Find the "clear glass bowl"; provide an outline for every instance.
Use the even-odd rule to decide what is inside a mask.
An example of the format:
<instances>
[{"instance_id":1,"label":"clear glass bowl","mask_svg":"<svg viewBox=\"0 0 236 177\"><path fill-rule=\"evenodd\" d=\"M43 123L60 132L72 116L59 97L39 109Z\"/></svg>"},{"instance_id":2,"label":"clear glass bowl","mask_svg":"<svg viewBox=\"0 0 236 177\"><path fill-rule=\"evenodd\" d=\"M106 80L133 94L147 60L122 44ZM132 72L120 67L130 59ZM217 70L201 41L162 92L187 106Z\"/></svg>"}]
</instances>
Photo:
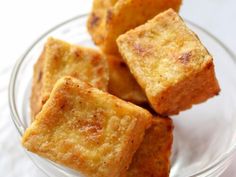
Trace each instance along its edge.
<instances>
[{"instance_id":1,"label":"clear glass bowl","mask_svg":"<svg viewBox=\"0 0 236 177\"><path fill-rule=\"evenodd\" d=\"M235 58L231 52L216 38L202 28L196 25L191 22L187 21L188 26L199 35L200 38L214 58L216 73L222 90L220 95L202 104L194 106L192 109L181 113L177 116L173 117L175 126L174 133L174 139L171 170L170 177L188 177L192 176L207 177L218 177L227 168L231 161L233 153L236 148L236 67ZM87 15L83 15L67 21L55 27L43 35L36 41L32 45L17 62L13 70L10 82L9 91L9 103L11 110L11 115L14 123L21 137L25 130L30 125L29 100L31 88L31 81L33 73L33 66L42 50L44 43L48 36L52 36L82 45L95 47L92 42L90 37L86 29L86 23ZM26 152L35 164L49 176L54 177L66 177L79 176L79 173L59 165L26 151Z\"/></svg>"}]
</instances>

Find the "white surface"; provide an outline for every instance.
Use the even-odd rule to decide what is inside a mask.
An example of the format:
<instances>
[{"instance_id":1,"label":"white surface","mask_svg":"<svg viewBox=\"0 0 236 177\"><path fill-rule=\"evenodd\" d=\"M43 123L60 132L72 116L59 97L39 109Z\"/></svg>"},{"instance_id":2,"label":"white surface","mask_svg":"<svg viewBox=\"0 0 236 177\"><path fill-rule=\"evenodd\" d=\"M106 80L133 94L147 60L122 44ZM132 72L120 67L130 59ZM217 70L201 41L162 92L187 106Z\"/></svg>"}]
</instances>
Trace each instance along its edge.
<instances>
[{"instance_id":1,"label":"white surface","mask_svg":"<svg viewBox=\"0 0 236 177\"><path fill-rule=\"evenodd\" d=\"M57 24L67 19L82 13L88 12L91 6L91 0L72 0L68 1L64 0L59 1L55 0L46 1L46 0L37 1L29 0L23 0L19 1L15 0L2 1L0 3L0 46L1 52L0 63L0 99L0 116L1 120L0 125L0 177L13 177L17 176L22 177L44 177L45 175L37 169L27 156L25 154L23 149L20 145L19 139L15 127L10 119L7 101L7 90L1 92L2 89L6 87L9 80L9 73L2 74L4 68L11 66L22 53L28 48L31 43L47 30ZM181 15L185 18L190 20L203 27L216 36L228 46L232 51L236 51L236 9L236 0L185 0L181 10ZM234 161L230 168L221 177L236 177L236 170L233 164L236 164L236 155Z\"/></svg>"}]
</instances>

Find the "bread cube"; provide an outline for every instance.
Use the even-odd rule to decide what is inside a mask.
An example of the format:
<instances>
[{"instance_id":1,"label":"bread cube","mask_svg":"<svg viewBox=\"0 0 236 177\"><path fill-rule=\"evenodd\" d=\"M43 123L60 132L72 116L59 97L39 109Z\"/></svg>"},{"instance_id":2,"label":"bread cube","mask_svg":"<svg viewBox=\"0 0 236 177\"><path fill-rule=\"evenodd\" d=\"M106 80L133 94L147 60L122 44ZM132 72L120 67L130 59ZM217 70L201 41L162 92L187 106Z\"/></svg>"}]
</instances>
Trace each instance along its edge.
<instances>
[{"instance_id":1,"label":"bread cube","mask_svg":"<svg viewBox=\"0 0 236 177\"><path fill-rule=\"evenodd\" d=\"M119 55L106 55L107 61L108 59L109 73L108 92L124 100L140 105L147 103L147 99L144 92L138 84L129 70L125 63Z\"/></svg>"},{"instance_id":2,"label":"bread cube","mask_svg":"<svg viewBox=\"0 0 236 177\"><path fill-rule=\"evenodd\" d=\"M116 42L117 37L122 34L129 30L142 24L159 13L169 8L172 8L178 11L180 7L182 0L121 0L93 0L93 6L92 11L88 19L87 26L93 40L97 45L101 47L103 51L107 53L112 54L118 53Z\"/></svg>"},{"instance_id":3,"label":"bread cube","mask_svg":"<svg viewBox=\"0 0 236 177\"><path fill-rule=\"evenodd\" d=\"M215 74L214 68L213 59L194 32L189 29L174 10L170 9L153 18L145 24L140 26L133 30L128 31L127 33L120 36L117 41L119 49L131 72L145 92L151 105L156 112L163 115L167 115L176 114L191 107L194 104L200 103L205 101L209 98L218 94L220 90Z\"/></svg>"},{"instance_id":4,"label":"bread cube","mask_svg":"<svg viewBox=\"0 0 236 177\"><path fill-rule=\"evenodd\" d=\"M22 139L22 143L28 150L58 163L79 171L84 175L90 177L119 177L126 172L134 153L138 148L143 138L145 131L151 124L152 115L146 110L131 103L122 100L116 97L91 86L86 83L71 77L64 77L58 80L53 89L48 100L34 121L26 131Z\"/></svg>"},{"instance_id":5,"label":"bread cube","mask_svg":"<svg viewBox=\"0 0 236 177\"><path fill-rule=\"evenodd\" d=\"M169 177L170 167L170 160L171 150L173 139L173 127L172 120L168 118L154 117L152 125L148 130L146 130L144 138L140 146L137 151L134 155L132 162L126 174L126 177Z\"/></svg>"},{"instance_id":6,"label":"bread cube","mask_svg":"<svg viewBox=\"0 0 236 177\"><path fill-rule=\"evenodd\" d=\"M57 80L64 76L72 76L81 80L87 82L96 87L100 89L105 91L107 90L109 73L108 72L108 65L106 60L102 54L96 50L82 47L81 46L73 45L57 39L49 38L45 45L43 52L40 57L34 68L34 72L31 101L32 118L41 110L42 106L47 100L50 94L53 87Z\"/></svg>"}]
</instances>

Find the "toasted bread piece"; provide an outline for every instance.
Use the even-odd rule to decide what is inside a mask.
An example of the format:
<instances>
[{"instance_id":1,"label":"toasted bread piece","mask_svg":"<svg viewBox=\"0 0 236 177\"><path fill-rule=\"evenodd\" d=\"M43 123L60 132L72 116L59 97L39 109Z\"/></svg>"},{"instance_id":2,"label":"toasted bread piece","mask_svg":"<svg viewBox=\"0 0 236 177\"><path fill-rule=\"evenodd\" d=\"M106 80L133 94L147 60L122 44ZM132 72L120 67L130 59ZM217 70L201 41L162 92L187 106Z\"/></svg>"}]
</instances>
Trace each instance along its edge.
<instances>
[{"instance_id":1,"label":"toasted bread piece","mask_svg":"<svg viewBox=\"0 0 236 177\"><path fill-rule=\"evenodd\" d=\"M178 11L180 7L182 0L122 0L93 0L93 8L91 13L88 19L87 26L93 40L97 45L101 47L104 52L112 54L118 53L116 42L117 37L122 34L129 30L142 24L159 13L169 8L172 8Z\"/></svg>"},{"instance_id":2,"label":"toasted bread piece","mask_svg":"<svg viewBox=\"0 0 236 177\"><path fill-rule=\"evenodd\" d=\"M47 100L53 87L57 80L64 76L72 76L81 80L87 82L96 87L100 89L105 91L107 90L109 73L108 72L108 65L106 60L102 54L96 50L82 47L76 45L72 45L63 41L53 38L49 38L45 45L43 52L39 60L35 65L34 70L34 76L32 89L31 104L32 118L41 110L42 106Z\"/></svg>"},{"instance_id":3,"label":"toasted bread piece","mask_svg":"<svg viewBox=\"0 0 236 177\"><path fill-rule=\"evenodd\" d=\"M195 34L186 26L179 15L170 9L165 11L143 25L120 36L117 41L121 53L131 72L137 80L140 86L144 89L153 109L160 114L165 115L176 114L183 110L190 108L194 104L201 103L209 98L218 94L220 90L217 80L215 76L213 60L211 56Z\"/></svg>"},{"instance_id":4,"label":"toasted bread piece","mask_svg":"<svg viewBox=\"0 0 236 177\"><path fill-rule=\"evenodd\" d=\"M106 55L106 57L108 61L109 71L109 75L108 92L124 100L140 105L147 103L147 99L145 94L144 92L138 84L129 70L125 63L122 59L120 55Z\"/></svg>"},{"instance_id":5,"label":"toasted bread piece","mask_svg":"<svg viewBox=\"0 0 236 177\"><path fill-rule=\"evenodd\" d=\"M137 151L134 155L132 162L125 176L128 177L168 177L170 170L170 160L171 150L173 139L173 127L172 120L168 118L155 117L153 120L152 126L146 130L144 138L140 146Z\"/></svg>"},{"instance_id":6,"label":"toasted bread piece","mask_svg":"<svg viewBox=\"0 0 236 177\"><path fill-rule=\"evenodd\" d=\"M86 176L91 177L118 177L126 171L132 159L133 155L138 148L143 139L145 131L151 124L152 116L148 111L131 103L122 100L87 84L77 79L70 77L65 77L57 81L51 93L49 98L38 115L35 120L26 131L23 137L22 142L23 146L29 150L39 155L61 164L79 171Z\"/></svg>"}]
</instances>

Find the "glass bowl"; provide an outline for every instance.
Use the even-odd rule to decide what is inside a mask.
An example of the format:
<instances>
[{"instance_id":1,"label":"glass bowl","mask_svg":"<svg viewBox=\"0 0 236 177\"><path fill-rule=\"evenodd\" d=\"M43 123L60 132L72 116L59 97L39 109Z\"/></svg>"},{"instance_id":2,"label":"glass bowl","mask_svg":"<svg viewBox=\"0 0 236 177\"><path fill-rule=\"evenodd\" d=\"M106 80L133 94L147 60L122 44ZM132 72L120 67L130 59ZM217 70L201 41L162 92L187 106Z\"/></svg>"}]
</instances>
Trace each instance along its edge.
<instances>
[{"instance_id":1,"label":"glass bowl","mask_svg":"<svg viewBox=\"0 0 236 177\"><path fill-rule=\"evenodd\" d=\"M236 88L236 61L234 56L219 40L202 28L186 20L188 26L197 33L202 41L214 58L216 73L218 79L222 90L219 96L213 98L202 104L193 106L193 108L173 117L175 127L174 132L174 140L171 160L172 161L170 177L188 177L192 176L207 177L217 177L226 169L231 162L233 154L236 148L236 96L235 92ZM82 15L67 21L53 28L43 35L36 41L32 45L17 62L12 72L9 88L9 102L12 119L21 137L25 130L29 125L31 120L29 112L29 100L31 89L31 83L33 72L33 66L42 50L44 43L49 35L61 39L74 43L86 46L95 47L92 42L90 37L86 29L86 23L87 15ZM45 159L26 151L29 156L36 165L49 176L54 177L66 177L79 176L79 173Z\"/></svg>"}]
</instances>

